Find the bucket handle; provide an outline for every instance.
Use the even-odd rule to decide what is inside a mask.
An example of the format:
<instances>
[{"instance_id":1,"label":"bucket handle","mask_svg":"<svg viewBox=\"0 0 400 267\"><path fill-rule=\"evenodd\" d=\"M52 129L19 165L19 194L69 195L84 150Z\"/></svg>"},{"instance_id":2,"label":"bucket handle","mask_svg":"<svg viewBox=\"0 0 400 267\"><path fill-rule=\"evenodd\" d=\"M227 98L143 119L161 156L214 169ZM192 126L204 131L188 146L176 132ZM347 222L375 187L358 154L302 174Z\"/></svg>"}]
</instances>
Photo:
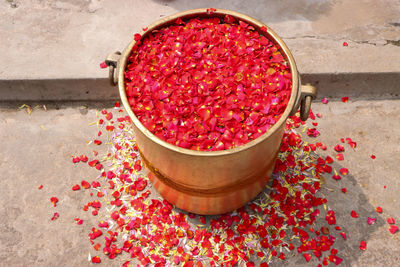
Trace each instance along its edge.
<instances>
[{"instance_id":1,"label":"bucket handle","mask_svg":"<svg viewBox=\"0 0 400 267\"><path fill-rule=\"evenodd\" d=\"M306 121L309 115L311 108L311 103L313 99L314 101L317 95L317 88L309 84L305 84L307 85L301 85L300 104L300 117L302 121Z\"/></svg>"},{"instance_id":2,"label":"bucket handle","mask_svg":"<svg viewBox=\"0 0 400 267\"><path fill-rule=\"evenodd\" d=\"M121 55L121 52L117 51L113 53L108 55L106 58L105 62L106 64L109 68L109 77L110 83L113 87L114 86L118 84L118 72L114 70L116 70L119 63L119 59Z\"/></svg>"}]
</instances>

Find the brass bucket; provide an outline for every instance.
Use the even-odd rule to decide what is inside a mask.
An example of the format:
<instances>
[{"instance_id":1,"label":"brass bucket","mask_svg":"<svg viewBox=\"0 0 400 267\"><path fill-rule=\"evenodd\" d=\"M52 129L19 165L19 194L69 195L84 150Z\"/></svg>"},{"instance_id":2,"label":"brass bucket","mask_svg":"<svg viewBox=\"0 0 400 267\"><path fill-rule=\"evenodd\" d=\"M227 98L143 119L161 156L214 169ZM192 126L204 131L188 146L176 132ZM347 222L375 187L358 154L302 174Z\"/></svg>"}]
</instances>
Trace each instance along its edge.
<instances>
[{"instance_id":1,"label":"brass bucket","mask_svg":"<svg viewBox=\"0 0 400 267\"><path fill-rule=\"evenodd\" d=\"M300 86L300 78L292 54L278 35L261 22L243 14L233 11L218 9L211 14L205 9L196 9L179 13L162 19L149 26L146 31L141 32L142 38L153 31L172 24L179 18L186 20L197 17L222 17L228 15L252 25L258 31L276 44L289 64L292 76L292 91L288 105L278 122L265 133L247 144L227 150L217 151L196 151L175 146L160 139L151 133L138 119L133 112L127 99L124 81L124 73L128 57L136 41L132 41L122 53L116 52L107 56L106 63L109 67L111 83L119 86L120 97L126 110L133 121L136 140L143 160L150 171L149 177L157 191L169 202L184 210L199 214L219 214L231 211L242 206L259 194L267 182L274 168L274 163L280 148L281 141L288 116L295 113L300 105L301 119L306 120L310 110L311 102L316 96L316 88L310 85ZM267 27L266 33L259 30L263 26Z\"/></svg>"}]
</instances>

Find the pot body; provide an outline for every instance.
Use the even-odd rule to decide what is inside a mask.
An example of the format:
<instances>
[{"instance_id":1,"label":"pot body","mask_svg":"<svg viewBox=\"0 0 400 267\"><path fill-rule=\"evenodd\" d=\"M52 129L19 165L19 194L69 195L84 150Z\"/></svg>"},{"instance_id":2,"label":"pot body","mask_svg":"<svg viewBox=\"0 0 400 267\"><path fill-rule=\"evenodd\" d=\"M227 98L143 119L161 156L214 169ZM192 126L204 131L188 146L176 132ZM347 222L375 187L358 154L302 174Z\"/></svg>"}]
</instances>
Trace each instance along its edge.
<instances>
[{"instance_id":1,"label":"pot body","mask_svg":"<svg viewBox=\"0 0 400 267\"><path fill-rule=\"evenodd\" d=\"M157 191L167 200L181 209L199 214L219 214L231 211L244 205L262 191L274 168L274 164L279 150L287 118L296 111L301 102L308 98L308 102L304 104L305 108L310 105L311 98L315 97L316 92L314 87L311 88L312 93L307 93L307 86L304 93L300 84L296 65L290 51L279 37L267 27L267 32L262 32L265 36L279 46L290 67L292 75L292 87L291 96L287 107L278 122L260 137L244 145L232 149L220 151L196 151L178 147L161 140L144 127L134 114L130 106L125 92L124 73L127 59L135 42L134 40L125 50L118 60L105 62L110 66L117 69L117 76L110 71L110 76L114 82L118 81L121 98L124 106L133 121L137 144L143 160L150 171L149 177ZM211 14L207 9L198 9L179 13L161 20L149 26L147 30L142 33L142 38L153 31L171 24L179 17L183 20L198 17L208 17L213 16L223 17L227 14L250 24L261 33L260 28L265 25L255 19L239 13L227 10L217 10Z\"/></svg>"}]
</instances>

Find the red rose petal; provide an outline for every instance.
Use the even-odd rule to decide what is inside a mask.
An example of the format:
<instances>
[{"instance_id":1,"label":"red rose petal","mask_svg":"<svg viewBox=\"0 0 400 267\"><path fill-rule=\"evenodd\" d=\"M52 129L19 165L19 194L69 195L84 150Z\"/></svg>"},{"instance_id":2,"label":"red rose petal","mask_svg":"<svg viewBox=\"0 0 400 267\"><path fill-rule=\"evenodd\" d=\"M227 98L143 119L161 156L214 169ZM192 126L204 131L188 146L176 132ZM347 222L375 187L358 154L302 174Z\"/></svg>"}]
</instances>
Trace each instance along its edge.
<instances>
[{"instance_id":1,"label":"red rose petal","mask_svg":"<svg viewBox=\"0 0 400 267\"><path fill-rule=\"evenodd\" d=\"M369 225L370 225L374 224L377 219L376 218L372 218L368 217L367 222Z\"/></svg>"},{"instance_id":2,"label":"red rose petal","mask_svg":"<svg viewBox=\"0 0 400 267\"><path fill-rule=\"evenodd\" d=\"M91 262L94 263L101 263L101 260L99 256L95 256L91 258Z\"/></svg>"},{"instance_id":3,"label":"red rose petal","mask_svg":"<svg viewBox=\"0 0 400 267\"><path fill-rule=\"evenodd\" d=\"M346 47L347 45L348 47L348 43L347 42L343 42L342 46Z\"/></svg>"},{"instance_id":4,"label":"red rose petal","mask_svg":"<svg viewBox=\"0 0 400 267\"><path fill-rule=\"evenodd\" d=\"M366 241L361 241L360 244L360 250L361 250L365 251L367 247L367 245Z\"/></svg>"},{"instance_id":5,"label":"red rose petal","mask_svg":"<svg viewBox=\"0 0 400 267\"><path fill-rule=\"evenodd\" d=\"M351 216L354 218L358 218L359 216L357 212L353 210L351 212Z\"/></svg>"},{"instance_id":6,"label":"red rose petal","mask_svg":"<svg viewBox=\"0 0 400 267\"><path fill-rule=\"evenodd\" d=\"M304 253L303 256L306 260L308 263L311 259L312 255L308 253Z\"/></svg>"},{"instance_id":7,"label":"red rose petal","mask_svg":"<svg viewBox=\"0 0 400 267\"><path fill-rule=\"evenodd\" d=\"M80 186L77 184L73 186L72 189L74 191L76 191L80 189Z\"/></svg>"},{"instance_id":8,"label":"red rose petal","mask_svg":"<svg viewBox=\"0 0 400 267\"><path fill-rule=\"evenodd\" d=\"M391 234L395 234L399 229L399 227L394 225L390 225L389 228L389 230Z\"/></svg>"},{"instance_id":9,"label":"red rose petal","mask_svg":"<svg viewBox=\"0 0 400 267\"><path fill-rule=\"evenodd\" d=\"M54 207L58 206L56 205L58 202L59 201L57 197L51 197L50 200Z\"/></svg>"},{"instance_id":10,"label":"red rose petal","mask_svg":"<svg viewBox=\"0 0 400 267\"><path fill-rule=\"evenodd\" d=\"M103 143L99 140L95 139L94 142L95 145L100 145Z\"/></svg>"},{"instance_id":11,"label":"red rose petal","mask_svg":"<svg viewBox=\"0 0 400 267\"><path fill-rule=\"evenodd\" d=\"M376 210L378 213L382 213L383 211L383 209L382 208L378 206L377 208L376 206Z\"/></svg>"},{"instance_id":12,"label":"red rose petal","mask_svg":"<svg viewBox=\"0 0 400 267\"><path fill-rule=\"evenodd\" d=\"M134 39L135 41L139 41L141 39L141 35L137 33L135 34L134 35Z\"/></svg>"},{"instance_id":13,"label":"red rose petal","mask_svg":"<svg viewBox=\"0 0 400 267\"><path fill-rule=\"evenodd\" d=\"M387 223L390 224L395 224L395 220L391 217L390 217L388 218L387 219Z\"/></svg>"},{"instance_id":14,"label":"red rose petal","mask_svg":"<svg viewBox=\"0 0 400 267\"><path fill-rule=\"evenodd\" d=\"M347 240L347 237L345 232L341 232L340 235L344 238L342 239Z\"/></svg>"},{"instance_id":15,"label":"red rose petal","mask_svg":"<svg viewBox=\"0 0 400 267\"><path fill-rule=\"evenodd\" d=\"M58 219L59 217L59 213L57 212L56 211L51 219L53 221Z\"/></svg>"},{"instance_id":16,"label":"red rose petal","mask_svg":"<svg viewBox=\"0 0 400 267\"><path fill-rule=\"evenodd\" d=\"M338 171L343 175L347 175L349 171L348 170L347 168L342 168Z\"/></svg>"},{"instance_id":17,"label":"red rose petal","mask_svg":"<svg viewBox=\"0 0 400 267\"><path fill-rule=\"evenodd\" d=\"M330 101L326 98L324 98L320 101L324 104L326 104Z\"/></svg>"},{"instance_id":18,"label":"red rose petal","mask_svg":"<svg viewBox=\"0 0 400 267\"><path fill-rule=\"evenodd\" d=\"M344 160L344 157L342 153L340 153L336 155L336 159L340 161Z\"/></svg>"},{"instance_id":19,"label":"red rose petal","mask_svg":"<svg viewBox=\"0 0 400 267\"><path fill-rule=\"evenodd\" d=\"M338 145L335 146L334 149L336 152L341 152L345 150L344 147L338 144Z\"/></svg>"},{"instance_id":20,"label":"red rose petal","mask_svg":"<svg viewBox=\"0 0 400 267\"><path fill-rule=\"evenodd\" d=\"M107 64L105 62L101 62L100 64L100 68L105 69L103 68L107 68Z\"/></svg>"},{"instance_id":21,"label":"red rose petal","mask_svg":"<svg viewBox=\"0 0 400 267\"><path fill-rule=\"evenodd\" d=\"M84 180L82 180L81 183L82 188L87 189L89 189L91 187L90 183Z\"/></svg>"},{"instance_id":22,"label":"red rose petal","mask_svg":"<svg viewBox=\"0 0 400 267\"><path fill-rule=\"evenodd\" d=\"M347 103L349 98L350 97L345 96L347 97L343 97L341 98L342 102Z\"/></svg>"}]
</instances>

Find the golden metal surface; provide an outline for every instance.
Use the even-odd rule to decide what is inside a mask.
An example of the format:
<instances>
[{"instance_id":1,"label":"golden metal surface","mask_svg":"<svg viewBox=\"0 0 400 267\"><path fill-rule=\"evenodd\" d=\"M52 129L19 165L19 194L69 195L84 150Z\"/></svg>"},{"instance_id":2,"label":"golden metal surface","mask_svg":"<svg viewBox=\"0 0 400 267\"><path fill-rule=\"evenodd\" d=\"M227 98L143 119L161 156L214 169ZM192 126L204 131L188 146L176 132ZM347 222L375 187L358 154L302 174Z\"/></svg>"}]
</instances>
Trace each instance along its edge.
<instances>
[{"instance_id":1,"label":"golden metal surface","mask_svg":"<svg viewBox=\"0 0 400 267\"><path fill-rule=\"evenodd\" d=\"M222 17L229 15L248 23L280 47L283 55L289 64L292 75L292 90L288 105L278 122L269 129L266 133L254 140L244 145L227 150L217 151L196 151L175 146L160 139L151 133L137 118L130 107L126 94L124 80L124 70L132 48L136 42L132 41L124 51L118 63L118 82L121 99L125 108L133 122L137 144L148 166L154 172L149 175L155 187L163 197L180 208L199 214L216 214L226 212L240 207L256 196L263 188L273 170L275 159L279 150L286 120L292 111L296 110L301 100L299 77L294 58L285 44L276 33L267 27L267 32L261 32L260 28L266 25L248 16L232 11L219 9L210 15L205 9L196 9L179 13L162 19L149 26L147 30L141 33L143 39L152 31L171 25L178 18L185 20L197 17Z\"/></svg>"},{"instance_id":2,"label":"golden metal surface","mask_svg":"<svg viewBox=\"0 0 400 267\"><path fill-rule=\"evenodd\" d=\"M317 95L317 88L309 84L307 84L301 86L301 95L300 97L301 101L300 112L300 116L301 120L306 121L309 115L309 113L311 109L311 101L315 99Z\"/></svg>"},{"instance_id":3,"label":"golden metal surface","mask_svg":"<svg viewBox=\"0 0 400 267\"><path fill-rule=\"evenodd\" d=\"M117 85L118 81L118 76L115 76L118 74L114 71L118 68L119 57L120 59L121 53L122 52L117 51L113 53L108 55L105 61L106 64L109 68L109 76L110 84L114 86Z\"/></svg>"}]
</instances>

